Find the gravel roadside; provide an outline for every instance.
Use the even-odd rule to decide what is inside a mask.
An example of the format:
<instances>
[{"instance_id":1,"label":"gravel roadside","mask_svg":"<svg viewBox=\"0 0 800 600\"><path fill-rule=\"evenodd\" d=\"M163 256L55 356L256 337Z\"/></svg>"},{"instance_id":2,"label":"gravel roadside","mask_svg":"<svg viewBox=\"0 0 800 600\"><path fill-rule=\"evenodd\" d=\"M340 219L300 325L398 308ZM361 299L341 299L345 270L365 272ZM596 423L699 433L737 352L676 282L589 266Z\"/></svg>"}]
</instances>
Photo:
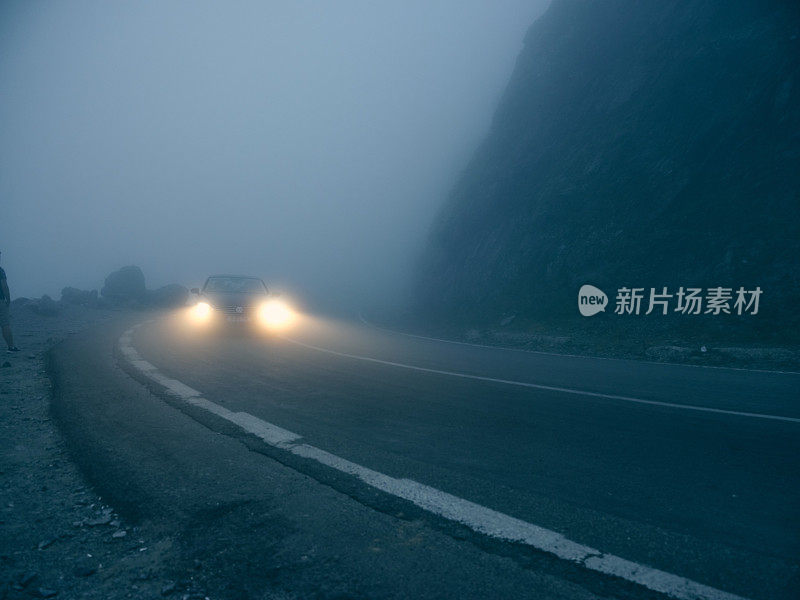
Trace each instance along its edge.
<instances>
[{"instance_id":1,"label":"gravel roadside","mask_svg":"<svg viewBox=\"0 0 800 600\"><path fill-rule=\"evenodd\" d=\"M125 522L93 492L69 457L66 444L50 415L51 386L46 370L45 357L47 350L60 341L84 328L113 318L118 312L74 306L61 306L57 315L45 316L37 314L23 306L12 307L12 324L19 353L0 354L0 519L0 599L59 598L111 599L120 598L205 598L188 577L183 581L171 580L164 572L165 558L170 555L171 540Z\"/></svg>"}]
</instances>

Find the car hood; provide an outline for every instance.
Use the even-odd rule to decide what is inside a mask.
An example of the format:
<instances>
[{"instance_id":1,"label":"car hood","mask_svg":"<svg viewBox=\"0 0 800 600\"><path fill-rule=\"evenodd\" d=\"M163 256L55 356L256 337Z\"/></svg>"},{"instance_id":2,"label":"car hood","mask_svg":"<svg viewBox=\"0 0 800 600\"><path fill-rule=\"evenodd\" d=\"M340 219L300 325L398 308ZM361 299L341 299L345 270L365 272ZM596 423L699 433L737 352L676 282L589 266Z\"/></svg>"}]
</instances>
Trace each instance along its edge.
<instances>
[{"instance_id":1,"label":"car hood","mask_svg":"<svg viewBox=\"0 0 800 600\"><path fill-rule=\"evenodd\" d=\"M269 297L265 294L226 293L208 292L202 295L207 301L215 307L236 307L234 306L250 307L259 304Z\"/></svg>"}]
</instances>

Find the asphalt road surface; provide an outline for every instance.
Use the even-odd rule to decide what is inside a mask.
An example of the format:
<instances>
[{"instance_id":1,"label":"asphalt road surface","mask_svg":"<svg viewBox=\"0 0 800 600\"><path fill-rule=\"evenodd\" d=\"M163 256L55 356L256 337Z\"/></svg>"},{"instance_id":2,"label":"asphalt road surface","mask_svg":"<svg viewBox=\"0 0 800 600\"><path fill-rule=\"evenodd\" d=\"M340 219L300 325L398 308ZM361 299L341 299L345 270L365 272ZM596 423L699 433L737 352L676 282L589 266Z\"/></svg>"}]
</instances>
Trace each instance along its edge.
<instances>
[{"instance_id":1,"label":"asphalt road surface","mask_svg":"<svg viewBox=\"0 0 800 600\"><path fill-rule=\"evenodd\" d=\"M800 374L697 367L514 351L419 338L352 322L307 317L281 335L250 335L243 331L202 331L179 315L159 315L137 327L146 314L77 335L53 350L52 368L57 388L54 406L76 456L96 485L131 517L174 527L186 554L213 564L222 594L230 597L475 598L717 598L786 599L800 597Z\"/></svg>"}]
</instances>

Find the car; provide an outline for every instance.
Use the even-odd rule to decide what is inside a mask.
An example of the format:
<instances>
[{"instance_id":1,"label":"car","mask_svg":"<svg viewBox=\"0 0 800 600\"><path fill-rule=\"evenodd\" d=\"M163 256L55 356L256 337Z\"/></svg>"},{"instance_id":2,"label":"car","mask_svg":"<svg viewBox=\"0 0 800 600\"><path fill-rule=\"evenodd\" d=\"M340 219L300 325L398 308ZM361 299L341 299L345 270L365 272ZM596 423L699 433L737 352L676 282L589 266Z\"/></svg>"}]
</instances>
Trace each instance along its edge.
<instances>
[{"instance_id":1,"label":"car","mask_svg":"<svg viewBox=\"0 0 800 600\"><path fill-rule=\"evenodd\" d=\"M255 323L272 328L282 328L292 320L292 312L285 302L277 299L278 294L271 292L262 279L253 276L220 274L209 276L201 289L194 288L190 291L198 296L198 300L191 310L195 322Z\"/></svg>"}]
</instances>

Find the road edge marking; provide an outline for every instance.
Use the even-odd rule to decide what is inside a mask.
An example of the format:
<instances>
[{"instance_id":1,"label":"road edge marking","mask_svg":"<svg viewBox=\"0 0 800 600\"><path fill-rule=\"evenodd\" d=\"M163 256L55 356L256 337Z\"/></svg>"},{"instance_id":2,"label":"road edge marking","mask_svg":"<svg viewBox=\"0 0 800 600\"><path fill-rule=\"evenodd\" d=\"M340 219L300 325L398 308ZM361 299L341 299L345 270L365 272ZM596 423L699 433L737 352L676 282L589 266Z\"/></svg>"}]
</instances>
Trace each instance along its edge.
<instances>
[{"instance_id":1,"label":"road edge marking","mask_svg":"<svg viewBox=\"0 0 800 600\"><path fill-rule=\"evenodd\" d=\"M302 436L244 412L234 412L203 397L201 393L180 381L165 376L153 365L141 357L133 345L133 334L143 324L138 324L124 332L118 342L120 356L145 377L163 387L166 393L190 405L207 411L234 424L243 431L257 437L272 446L354 477L371 487L410 502L426 511L448 520L464 525L477 533L505 541L525 545L579 565L593 571L617 577L679 600L748 600L743 597L676 575L609 554L568 539L562 534L494 510L410 479L391 477L315 447L301 442Z\"/></svg>"}]
</instances>

